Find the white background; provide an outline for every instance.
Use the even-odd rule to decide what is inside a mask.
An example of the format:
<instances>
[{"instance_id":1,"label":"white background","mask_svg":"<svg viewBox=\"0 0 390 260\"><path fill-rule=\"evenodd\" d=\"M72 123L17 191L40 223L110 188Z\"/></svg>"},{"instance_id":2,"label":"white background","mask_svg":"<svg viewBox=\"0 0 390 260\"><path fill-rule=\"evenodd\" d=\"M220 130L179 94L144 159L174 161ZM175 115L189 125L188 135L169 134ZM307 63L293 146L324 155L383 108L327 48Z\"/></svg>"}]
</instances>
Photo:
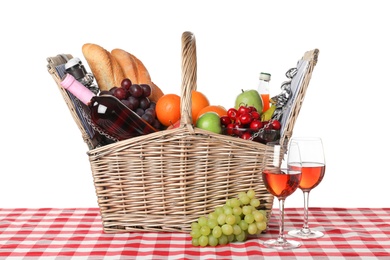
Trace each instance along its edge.
<instances>
[{"instance_id":1,"label":"white background","mask_svg":"<svg viewBox=\"0 0 390 260\"><path fill-rule=\"evenodd\" d=\"M46 70L46 57L68 52L84 60L81 51L82 44L89 42L98 44L107 49L121 48L137 56L146 65L153 80L166 93L180 93L181 33L190 30L196 35L198 59L198 90L207 94L211 103L231 107L237 94L243 89L256 88L259 71L272 73L272 94L278 94L287 70L295 65L306 51L318 48L320 53L302 108L294 129L294 136L322 136L325 148L327 166L324 180L311 194L310 207L390 207L387 194L390 180L388 167L390 142L388 137L390 40L388 36L390 21L386 1L325 1L315 3L311 1L107 1L102 4L97 1L25 1L2 1L0 5L1 53L0 71L1 75L1 129L0 207L97 207L86 146L53 80ZM303 207L303 196L299 190L286 200L286 207Z\"/></svg>"}]
</instances>

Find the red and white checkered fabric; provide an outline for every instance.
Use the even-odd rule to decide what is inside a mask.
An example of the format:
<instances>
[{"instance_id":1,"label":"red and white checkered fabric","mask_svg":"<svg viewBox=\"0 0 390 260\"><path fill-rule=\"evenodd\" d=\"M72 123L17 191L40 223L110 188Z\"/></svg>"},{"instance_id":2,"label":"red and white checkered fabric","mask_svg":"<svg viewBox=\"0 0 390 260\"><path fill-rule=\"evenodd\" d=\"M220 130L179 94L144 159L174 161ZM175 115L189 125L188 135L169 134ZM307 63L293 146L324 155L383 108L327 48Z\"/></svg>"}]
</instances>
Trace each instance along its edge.
<instances>
[{"instance_id":1,"label":"red and white checkered fabric","mask_svg":"<svg viewBox=\"0 0 390 260\"><path fill-rule=\"evenodd\" d=\"M323 238L308 240L301 240L302 247L292 250L278 251L263 247L262 242L270 238L276 238L278 231L278 210L274 210L267 233L241 243L235 242L225 246L209 247L195 247L191 245L190 235L185 233L152 233L146 232L111 234L107 234L102 231L99 209L95 208L41 208L37 209L25 208L0 209L0 259L16 258L37 259L47 258L72 259L177 259L257 259L261 258L274 259L390 259L390 208L311 208L309 218L310 227L318 229L326 233ZM286 208L285 217L285 230L302 227L303 209Z\"/></svg>"}]
</instances>

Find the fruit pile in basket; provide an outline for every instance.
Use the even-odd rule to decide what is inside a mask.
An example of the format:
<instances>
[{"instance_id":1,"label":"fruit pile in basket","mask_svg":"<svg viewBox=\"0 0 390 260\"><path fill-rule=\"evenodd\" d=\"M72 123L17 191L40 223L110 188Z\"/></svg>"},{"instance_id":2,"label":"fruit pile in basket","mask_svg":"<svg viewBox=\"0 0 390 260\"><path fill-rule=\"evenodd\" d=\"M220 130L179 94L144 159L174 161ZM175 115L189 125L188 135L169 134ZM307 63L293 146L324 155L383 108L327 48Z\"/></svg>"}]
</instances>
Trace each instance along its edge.
<instances>
[{"instance_id":1,"label":"fruit pile in basket","mask_svg":"<svg viewBox=\"0 0 390 260\"><path fill-rule=\"evenodd\" d=\"M150 74L142 62L135 56L121 49L114 49L110 52L97 44L85 43L82 48L83 54L88 63L99 89L98 97L90 97L94 95L90 92L87 99L91 102L83 102L90 107L92 116L90 122L95 123L95 129L112 136L118 140L122 140L130 137L168 129L180 127L181 111L180 105L181 101L180 96L174 93L164 93L157 85L152 82ZM273 106L262 114L263 102L257 90L247 90L237 95L234 107L228 109L218 104L211 104L206 94L199 91L193 90L191 94L192 104L192 124L197 127L214 133L228 135L244 139L265 143L278 140L281 126L278 120L271 120ZM111 104L105 109L106 105L102 103L98 104L100 100ZM131 129L135 134L128 135L124 132ZM103 99L105 95L111 98ZM114 115L110 120L110 115Z\"/></svg>"},{"instance_id":2,"label":"fruit pile in basket","mask_svg":"<svg viewBox=\"0 0 390 260\"><path fill-rule=\"evenodd\" d=\"M238 95L236 99L236 106L227 109L219 105L211 105L207 98L203 93L196 91L192 91L192 114L193 124L197 127L215 133L228 135L241 138L247 140L251 140L263 143L279 140L281 125L279 121L275 119L271 119L272 113L270 113L274 108L274 106L264 113L261 112L263 106L261 98L256 90L247 90ZM169 129L180 127L180 97L175 94L166 94L157 101L156 110L156 114L159 121Z\"/></svg>"},{"instance_id":3,"label":"fruit pile in basket","mask_svg":"<svg viewBox=\"0 0 390 260\"><path fill-rule=\"evenodd\" d=\"M260 142L265 143L278 140L280 137L280 131L281 125L279 121L275 119L267 120L262 119L260 114L254 106L241 105L238 109L231 108L227 111L227 115L221 117L221 122L223 126L223 133L228 135L235 136L239 137L246 140L251 140Z\"/></svg>"}]
</instances>

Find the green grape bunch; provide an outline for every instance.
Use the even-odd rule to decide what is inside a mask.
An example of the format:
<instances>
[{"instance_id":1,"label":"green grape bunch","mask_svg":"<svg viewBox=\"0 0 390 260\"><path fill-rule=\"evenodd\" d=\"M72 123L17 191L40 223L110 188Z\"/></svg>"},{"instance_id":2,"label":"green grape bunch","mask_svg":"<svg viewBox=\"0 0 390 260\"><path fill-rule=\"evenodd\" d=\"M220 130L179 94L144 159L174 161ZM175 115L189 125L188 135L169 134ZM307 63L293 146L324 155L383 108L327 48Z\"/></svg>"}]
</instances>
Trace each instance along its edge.
<instances>
[{"instance_id":1,"label":"green grape bunch","mask_svg":"<svg viewBox=\"0 0 390 260\"><path fill-rule=\"evenodd\" d=\"M198 218L198 221L191 224L191 230L190 234L192 238L192 246L202 246L200 247L210 246L225 245L232 242L241 242L246 241L249 235L259 234L267 228L267 215L265 210L260 210L256 209L260 206L260 200L256 198L254 190L251 189L246 192L238 192L238 198L231 198L226 201L224 205L216 207L213 212L209 213L208 216L202 216Z\"/></svg>"}]
</instances>

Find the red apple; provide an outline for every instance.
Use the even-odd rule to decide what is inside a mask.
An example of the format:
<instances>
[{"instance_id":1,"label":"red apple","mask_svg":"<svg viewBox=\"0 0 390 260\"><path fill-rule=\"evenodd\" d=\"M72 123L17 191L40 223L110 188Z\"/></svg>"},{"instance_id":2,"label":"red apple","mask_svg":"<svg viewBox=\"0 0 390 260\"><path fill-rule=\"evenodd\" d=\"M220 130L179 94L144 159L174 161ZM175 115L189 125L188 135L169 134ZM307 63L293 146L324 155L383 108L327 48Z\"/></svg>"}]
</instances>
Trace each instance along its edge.
<instances>
[{"instance_id":1,"label":"red apple","mask_svg":"<svg viewBox=\"0 0 390 260\"><path fill-rule=\"evenodd\" d=\"M179 120L175 122L175 123L168 126L167 129L171 129L178 128L180 125L180 118Z\"/></svg>"}]
</instances>

